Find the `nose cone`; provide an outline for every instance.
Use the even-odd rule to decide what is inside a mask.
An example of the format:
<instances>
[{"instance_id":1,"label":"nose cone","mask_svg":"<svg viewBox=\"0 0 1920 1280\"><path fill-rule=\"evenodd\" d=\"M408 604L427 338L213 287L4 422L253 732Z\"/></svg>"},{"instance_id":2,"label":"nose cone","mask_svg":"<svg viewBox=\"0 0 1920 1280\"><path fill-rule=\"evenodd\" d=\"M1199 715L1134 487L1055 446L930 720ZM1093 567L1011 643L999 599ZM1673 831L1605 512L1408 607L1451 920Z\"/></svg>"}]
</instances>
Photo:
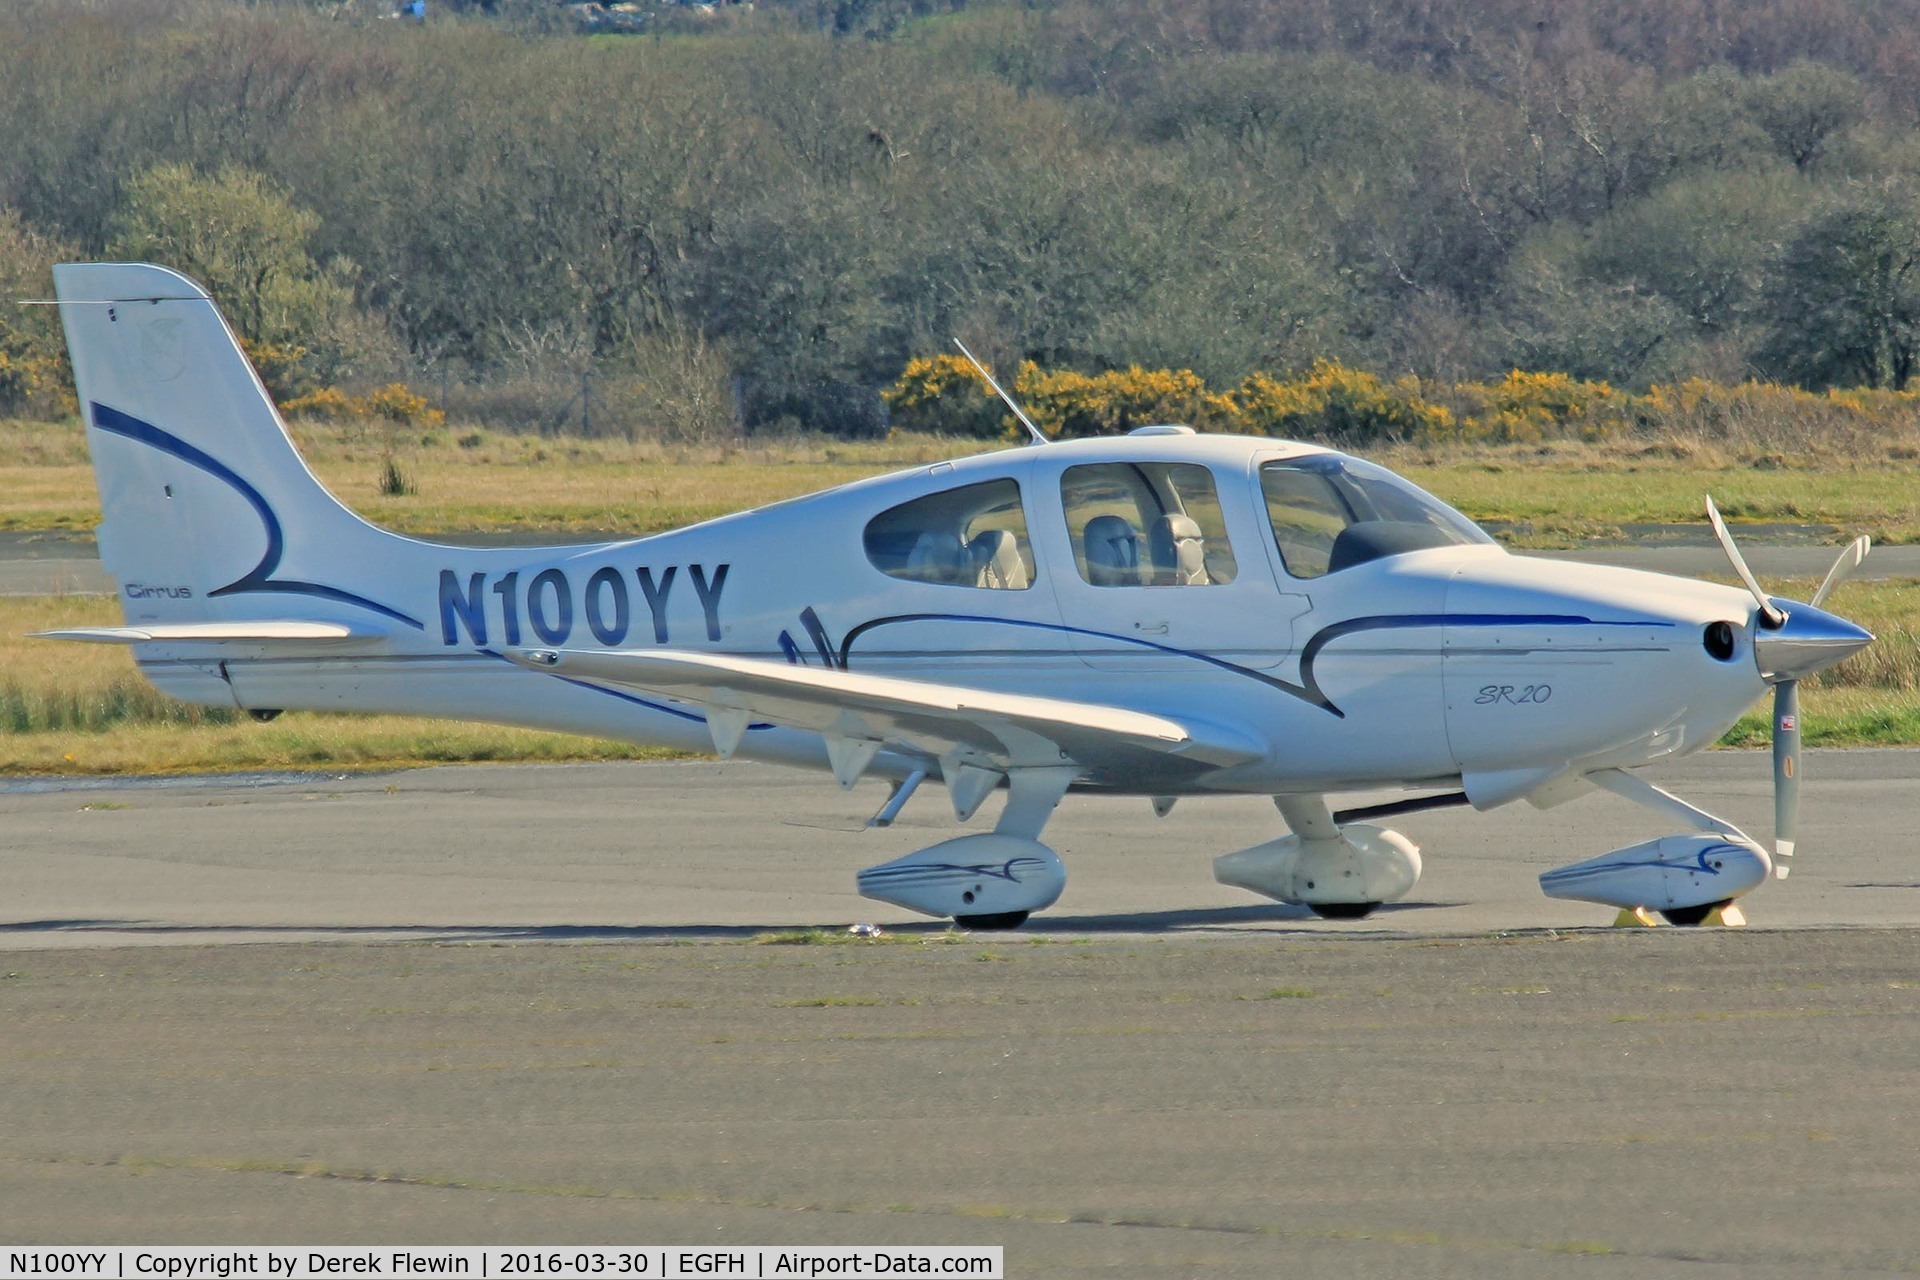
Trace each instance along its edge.
<instances>
[{"instance_id":1,"label":"nose cone","mask_svg":"<svg viewBox=\"0 0 1920 1280\"><path fill-rule=\"evenodd\" d=\"M1754 656L1762 677L1771 684L1802 678L1834 665L1872 643L1874 635L1851 622L1809 604L1774 598L1770 602L1787 616L1779 628L1768 629L1756 618L1754 633Z\"/></svg>"}]
</instances>

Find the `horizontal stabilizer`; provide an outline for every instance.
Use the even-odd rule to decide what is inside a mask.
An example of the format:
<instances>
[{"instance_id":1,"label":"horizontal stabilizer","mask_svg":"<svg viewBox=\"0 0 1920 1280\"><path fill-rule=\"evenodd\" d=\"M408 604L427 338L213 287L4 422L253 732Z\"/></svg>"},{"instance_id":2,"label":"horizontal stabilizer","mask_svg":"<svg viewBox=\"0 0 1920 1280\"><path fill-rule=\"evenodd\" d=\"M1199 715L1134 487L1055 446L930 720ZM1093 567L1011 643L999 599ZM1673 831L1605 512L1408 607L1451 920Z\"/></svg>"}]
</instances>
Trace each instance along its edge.
<instances>
[{"instance_id":1,"label":"horizontal stabilizer","mask_svg":"<svg viewBox=\"0 0 1920 1280\"><path fill-rule=\"evenodd\" d=\"M709 708L745 711L756 719L851 739L871 738L935 754L957 747L980 751L1003 767L1059 766L1061 753L1090 769L1138 755L1177 756L1205 766L1225 767L1264 757L1262 746L1245 734L1118 707L724 655L667 650L538 650L510 650L506 656L523 666L575 678L628 687Z\"/></svg>"},{"instance_id":2,"label":"horizontal stabilizer","mask_svg":"<svg viewBox=\"0 0 1920 1280\"><path fill-rule=\"evenodd\" d=\"M74 628L31 633L36 638L111 644L202 642L266 643L334 643L378 639L386 634L384 629L333 622L285 620L152 624L136 626Z\"/></svg>"}]
</instances>

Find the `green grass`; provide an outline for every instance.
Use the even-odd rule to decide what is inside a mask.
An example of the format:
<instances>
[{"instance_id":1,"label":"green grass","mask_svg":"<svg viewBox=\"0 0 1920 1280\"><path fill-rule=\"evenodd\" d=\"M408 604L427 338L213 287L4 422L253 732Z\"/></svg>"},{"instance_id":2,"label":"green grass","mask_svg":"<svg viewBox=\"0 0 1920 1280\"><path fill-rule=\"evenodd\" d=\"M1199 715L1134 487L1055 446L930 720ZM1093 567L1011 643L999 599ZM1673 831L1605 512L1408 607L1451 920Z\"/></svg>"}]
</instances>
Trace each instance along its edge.
<instances>
[{"instance_id":1,"label":"green grass","mask_svg":"<svg viewBox=\"0 0 1920 1280\"><path fill-rule=\"evenodd\" d=\"M1827 747L1892 746L1920 745L1920 700L1911 693L1893 694L1855 688L1840 688L1803 694L1800 720L1803 745ZM1723 747L1768 747L1771 738L1770 701L1747 713L1722 740Z\"/></svg>"}]
</instances>

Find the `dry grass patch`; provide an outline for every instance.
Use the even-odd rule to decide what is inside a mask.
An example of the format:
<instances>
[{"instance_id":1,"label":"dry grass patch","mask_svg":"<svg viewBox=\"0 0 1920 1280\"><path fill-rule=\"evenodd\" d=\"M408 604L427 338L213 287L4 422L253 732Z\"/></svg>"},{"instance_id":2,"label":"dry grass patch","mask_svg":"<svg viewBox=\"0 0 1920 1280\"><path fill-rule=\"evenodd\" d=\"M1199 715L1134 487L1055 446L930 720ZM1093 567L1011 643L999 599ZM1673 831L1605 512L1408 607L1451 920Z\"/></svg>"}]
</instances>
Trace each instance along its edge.
<instances>
[{"instance_id":1,"label":"dry grass patch","mask_svg":"<svg viewBox=\"0 0 1920 1280\"><path fill-rule=\"evenodd\" d=\"M903 435L883 441L847 442L821 438L768 439L727 446L671 447L653 442L505 434L460 427L417 428L370 422L298 422L291 429L304 457L326 486L347 505L381 526L408 533L546 531L562 535L651 533L835 486L856 479L978 451L981 442ZM79 424L0 421L0 530L89 529L100 521L97 495ZM415 489L409 496L388 493L388 467L398 467Z\"/></svg>"},{"instance_id":2,"label":"dry grass patch","mask_svg":"<svg viewBox=\"0 0 1920 1280\"><path fill-rule=\"evenodd\" d=\"M0 597L0 774L108 774L290 769L373 769L432 763L538 760L612 760L660 758L668 754L656 748L621 742L446 720L292 712L268 724L257 724L237 711L184 704L161 694L143 679L123 646L66 644L26 638L29 631L119 623L118 603L110 596L65 597Z\"/></svg>"},{"instance_id":3,"label":"dry grass patch","mask_svg":"<svg viewBox=\"0 0 1920 1280\"><path fill-rule=\"evenodd\" d=\"M426 428L365 421L294 423L292 430L311 467L342 501L377 524L419 536L450 532L550 532L558 537L647 534L818 491L864 477L993 448L992 442L902 433L881 441L851 442L819 437L750 440L718 446L668 446L657 442L510 434L458 425ZM1710 490L1731 520L1826 524L1888 543L1920 542L1920 448L1867 447L1856 440L1816 441L1795 452L1692 435L1589 442L1560 439L1537 444L1450 443L1396 446L1366 451L1477 519L1519 523L1518 542L1545 547L1616 535L1626 523L1702 523L1701 495ZM89 529L99 521L97 498L79 424L0 421L0 530ZM416 491L408 496L385 493L388 466L398 466Z\"/></svg>"},{"instance_id":4,"label":"dry grass patch","mask_svg":"<svg viewBox=\"0 0 1920 1280\"><path fill-rule=\"evenodd\" d=\"M1835 464L1809 469L1766 469L1735 463L1658 458L1643 462L1582 463L1571 460L1580 450L1487 446L1439 455L1428 449L1384 454L1383 462L1478 520L1511 522L1523 526L1516 539L1532 545L1571 546L1595 537L1619 537L1625 524L1697 524L1705 531L1703 495L1710 493L1731 522L1783 522L1831 527L1849 536L1864 532L1883 545L1920 542L1920 468L1911 463Z\"/></svg>"}]
</instances>

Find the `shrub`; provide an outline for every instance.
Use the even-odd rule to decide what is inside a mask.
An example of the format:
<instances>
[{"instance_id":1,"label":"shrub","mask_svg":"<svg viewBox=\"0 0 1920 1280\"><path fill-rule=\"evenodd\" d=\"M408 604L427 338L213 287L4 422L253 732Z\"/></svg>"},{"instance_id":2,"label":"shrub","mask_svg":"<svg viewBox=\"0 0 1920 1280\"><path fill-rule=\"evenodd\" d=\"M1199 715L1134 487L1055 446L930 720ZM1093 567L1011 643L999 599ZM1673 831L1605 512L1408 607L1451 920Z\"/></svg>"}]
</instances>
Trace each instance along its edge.
<instances>
[{"instance_id":1,"label":"shrub","mask_svg":"<svg viewBox=\"0 0 1920 1280\"><path fill-rule=\"evenodd\" d=\"M311 368L308 348L297 344L255 341L240 337L240 345L271 395L278 401L296 400L309 395L319 389Z\"/></svg>"},{"instance_id":2,"label":"shrub","mask_svg":"<svg viewBox=\"0 0 1920 1280\"><path fill-rule=\"evenodd\" d=\"M894 384L881 393L893 425L904 430L934 434L989 439L1006 435L1018 424L968 361L959 356L942 355L912 360Z\"/></svg>"},{"instance_id":3,"label":"shrub","mask_svg":"<svg viewBox=\"0 0 1920 1280\"><path fill-rule=\"evenodd\" d=\"M445 422L445 412L431 406L426 397L414 392L403 383L393 383L363 396L350 396L337 388L327 387L285 401L280 405L283 415L289 418L306 417L332 420L381 419L398 424L437 426Z\"/></svg>"},{"instance_id":4,"label":"shrub","mask_svg":"<svg viewBox=\"0 0 1920 1280\"><path fill-rule=\"evenodd\" d=\"M1057 438L1121 434L1140 426L1162 423L1185 423L1201 428L1232 429L1236 409L1231 398L1210 393L1201 378L1190 370L1146 370L1136 366L1089 376L1071 371L1043 371L1031 362L1024 362L1016 375L1014 396L1045 434Z\"/></svg>"},{"instance_id":5,"label":"shrub","mask_svg":"<svg viewBox=\"0 0 1920 1280\"><path fill-rule=\"evenodd\" d=\"M432 407L426 397L414 392L404 384L396 382L381 388L360 399L365 408L363 416L378 417L400 424L441 425L445 419L444 413Z\"/></svg>"},{"instance_id":6,"label":"shrub","mask_svg":"<svg viewBox=\"0 0 1920 1280\"><path fill-rule=\"evenodd\" d=\"M0 413L56 418L76 412L71 373L56 310L50 307L18 306L17 299L52 297L51 264L78 256L72 246L31 229L13 210L0 206L0 329Z\"/></svg>"},{"instance_id":7,"label":"shrub","mask_svg":"<svg viewBox=\"0 0 1920 1280\"><path fill-rule=\"evenodd\" d=\"M1564 373L1513 371L1498 382L1427 383L1408 375L1389 382L1369 372L1322 359L1306 374L1289 379L1254 373L1228 394L1213 393L1192 371L1130 369L1093 375L1021 365L1016 397L1048 435L1063 437L1117 434L1151 422L1185 422L1198 428L1277 437L1330 440L1349 446L1470 440L1530 444L1552 439L1603 440L1631 433L1739 443L1745 447L1798 454L1817 441L1824 451L1883 457L1890 441L1920 433L1920 392L1862 388L1817 392L1769 383L1719 384L1698 379L1650 387L1643 396L1621 392L1605 381L1583 380ZM914 362L886 394L904 426L925 431L965 421L980 399L979 383L965 363L942 357ZM1019 438L1008 416L995 434Z\"/></svg>"},{"instance_id":8,"label":"shrub","mask_svg":"<svg viewBox=\"0 0 1920 1280\"><path fill-rule=\"evenodd\" d=\"M1331 439L1354 445L1450 437L1457 433L1453 413L1423 397L1419 381L1408 375L1389 385L1374 375L1324 358L1303 378L1282 381L1261 373L1248 376L1232 396L1237 429L1270 436Z\"/></svg>"},{"instance_id":9,"label":"shrub","mask_svg":"<svg viewBox=\"0 0 1920 1280\"><path fill-rule=\"evenodd\" d=\"M361 416L354 400L337 388L320 388L309 394L285 400L280 403L281 413L288 418L316 418L336 420Z\"/></svg>"},{"instance_id":10,"label":"shrub","mask_svg":"<svg viewBox=\"0 0 1920 1280\"><path fill-rule=\"evenodd\" d=\"M378 486L379 494L388 497L402 497L417 496L418 487L409 474L400 466L396 457L389 455L385 459Z\"/></svg>"},{"instance_id":11,"label":"shrub","mask_svg":"<svg viewBox=\"0 0 1920 1280\"><path fill-rule=\"evenodd\" d=\"M75 412L77 404L71 390L71 375L64 358L10 352L0 347L0 410L8 413L35 412L44 417L55 417Z\"/></svg>"},{"instance_id":12,"label":"shrub","mask_svg":"<svg viewBox=\"0 0 1920 1280\"><path fill-rule=\"evenodd\" d=\"M1500 383L1459 383L1450 388L1464 437L1507 442L1537 442L1552 436L1576 435L1598 439L1624 423L1619 411L1624 401L1607 382L1582 380L1563 373L1532 373L1514 370Z\"/></svg>"}]
</instances>

